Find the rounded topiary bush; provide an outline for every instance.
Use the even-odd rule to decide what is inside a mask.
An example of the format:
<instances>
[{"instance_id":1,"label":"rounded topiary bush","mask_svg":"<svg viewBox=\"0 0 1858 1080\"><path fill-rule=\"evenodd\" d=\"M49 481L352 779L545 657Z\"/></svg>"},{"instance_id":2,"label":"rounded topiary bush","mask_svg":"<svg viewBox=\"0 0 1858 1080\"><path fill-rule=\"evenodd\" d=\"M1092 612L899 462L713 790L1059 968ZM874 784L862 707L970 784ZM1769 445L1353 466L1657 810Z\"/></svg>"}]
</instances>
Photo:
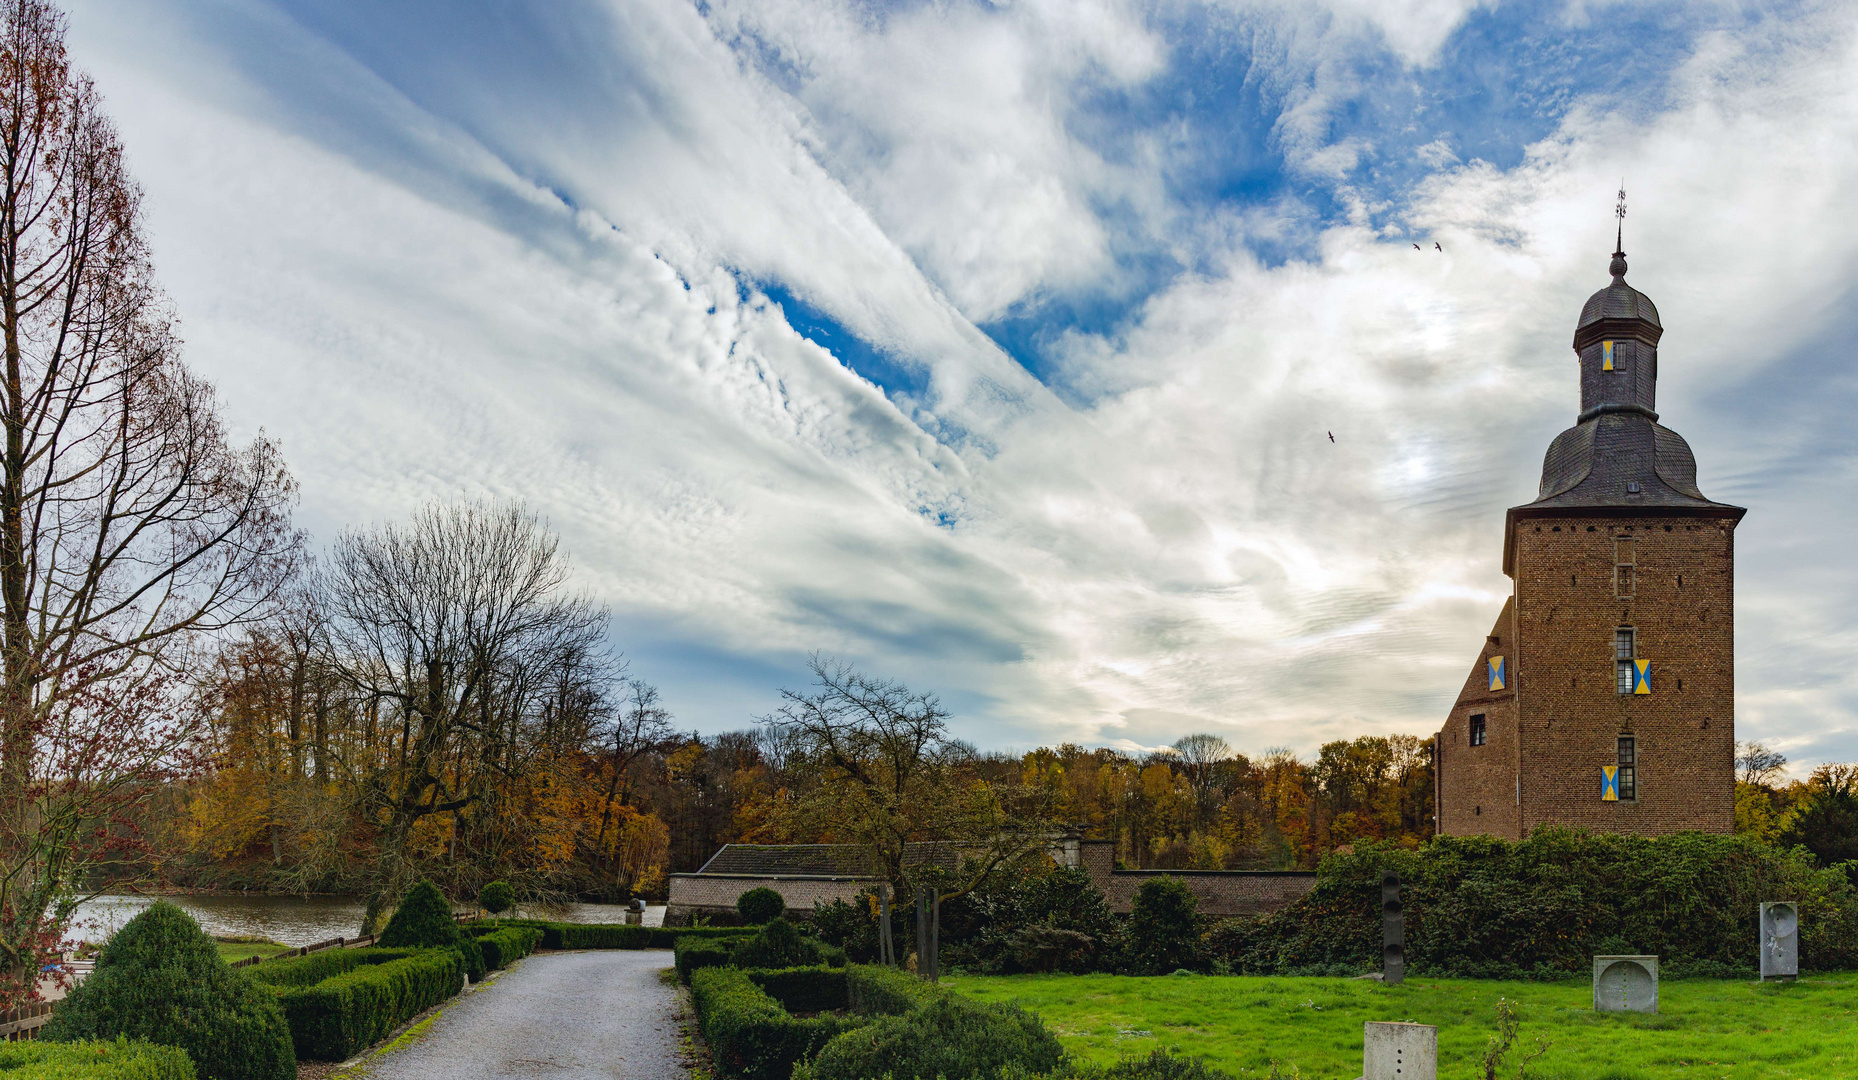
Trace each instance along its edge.
<instances>
[{"instance_id":1,"label":"rounded topiary bush","mask_svg":"<svg viewBox=\"0 0 1858 1080\"><path fill-rule=\"evenodd\" d=\"M479 893L478 903L486 911L494 915L510 909L515 904L515 895L510 885L500 880L488 882Z\"/></svg>"},{"instance_id":2,"label":"rounded topiary bush","mask_svg":"<svg viewBox=\"0 0 1858 1080\"><path fill-rule=\"evenodd\" d=\"M743 968L780 968L815 965L822 962L823 955L817 943L803 937L796 926L784 918L774 918L759 933L736 944L731 951L731 964Z\"/></svg>"},{"instance_id":3,"label":"rounded topiary bush","mask_svg":"<svg viewBox=\"0 0 1858 1080\"><path fill-rule=\"evenodd\" d=\"M290 1031L273 994L223 962L214 943L191 917L175 905L159 901L124 925L104 947L93 972L66 995L39 1036L47 1041L111 1040L122 1037L182 1048L193 1060L199 1080L295 1080L296 1066Z\"/></svg>"},{"instance_id":4,"label":"rounded topiary bush","mask_svg":"<svg viewBox=\"0 0 1858 1080\"><path fill-rule=\"evenodd\" d=\"M481 952L476 942L464 936L453 918L449 902L431 881L423 880L410 889L377 940L378 946L397 948L422 948L449 947L457 949L463 956L466 973L472 981L482 980L486 971Z\"/></svg>"},{"instance_id":5,"label":"rounded topiary bush","mask_svg":"<svg viewBox=\"0 0 1858 1080\"><path fill-rule=\"evenodd\" d=\"M924 1080L941 1077L995 1076L1009 1066L1035 1076L1057 1068L1064 1057L1058 1040L1037 1017L1014 1006L974 1002L945 995L906 1015L886 1017L838 1036L825 1045L810 1066L811 1080L863 1080L884 1075L899 1080Z\"/></svg>"},{"instance_id":6,"label":"rounded topiary bush","mask_svg":"<svg viewBox=\"0 0 1858 1080\"><path fill-rule=\"evenodd\" d=\"M1132 906L1127 935L1131 968L1138 974L1160 974L1182 968L1197 969L1202 963L1199 918L1197 914L1197 899L1180 879L1164 876L1145 881L1137 890Z\"/></svg>"},{"instance_id":7,"label":"rounded topiary bush","mask_svg":"<svg viewBox=\"0 0 1858 1080\"><path fill-rule=\"evenodd\" d=\"M736 904L738 914L744 923L750 925L761 925L783 916L785 912L785 902L781 894L775 890L767 887L758 887L740 894Z\"/></svg>"}]
</instances>

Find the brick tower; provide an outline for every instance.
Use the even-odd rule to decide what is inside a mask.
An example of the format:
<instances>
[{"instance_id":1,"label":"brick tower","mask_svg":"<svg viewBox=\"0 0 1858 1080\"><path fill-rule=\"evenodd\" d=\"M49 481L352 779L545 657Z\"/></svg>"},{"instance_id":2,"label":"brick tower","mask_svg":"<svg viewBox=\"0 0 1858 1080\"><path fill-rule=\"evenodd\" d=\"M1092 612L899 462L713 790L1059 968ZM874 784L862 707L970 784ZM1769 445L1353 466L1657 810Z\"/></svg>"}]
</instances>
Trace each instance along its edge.
<instances>
[{"instance_id":1,"label":"brick tower","mask_svg":"<svg viewBox=\"0 0 1858 1080\"><path fill-rule=\"evenodd\" d=\"M1538 498L1507 513L1503 565L1514 586L1435 744L1437 824L1442 835L1486 834L1515 839L1546 823L1612 832L1662 834L1686 830L1732 832L1734 727L1733 536L1745 509L1711 501L1697 488L1695 459L1683 437L1658 423L1655 400L1660 319L1650 299L1626 283L1626 256L1613 253L1612 282L1585 303L1572 343L1580 366L1581 406L1577 424L1554 439L1546 455Z\"/></svg>"}]
</instances>

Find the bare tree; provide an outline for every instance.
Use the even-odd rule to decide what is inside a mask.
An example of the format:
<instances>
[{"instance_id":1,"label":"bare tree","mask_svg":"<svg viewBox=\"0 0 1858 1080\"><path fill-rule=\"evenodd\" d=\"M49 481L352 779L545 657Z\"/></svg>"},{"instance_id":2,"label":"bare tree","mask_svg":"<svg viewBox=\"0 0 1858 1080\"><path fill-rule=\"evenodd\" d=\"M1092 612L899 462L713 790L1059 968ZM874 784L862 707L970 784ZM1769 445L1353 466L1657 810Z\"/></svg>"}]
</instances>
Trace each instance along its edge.
<instances>
[{"instance_id":1,"label":"bare tree","mask_svg":"<svg viewBox=\"0 0 1858 1080\"><path fill-rule=\"evenodd\" d=\"M373 933L416 870L416 853L408 849L415 825L432 815L454 814L478 802L498 777L519 775L536 743L525 734L546 715L555 674L600 650L608 617L582 596L567 592L568 566L555 538L520 506L475 503L424 508L408 524L342 536L321 582L330 614L325 637L328 662L358 693L378 738L345 764L369 820L379 821L375 864L369 877L362 932Z\"/></svg>"},{"instance_id":2,"label":"bare tree","mask_svg":"<svg viewBox=\"0 0 1858 1080\"><path fill-rule=\"evenodd\" d=\"M188 767L197 718L178 706L178 676L196 661L198 639L259 615L288 574L302 543L288 521L295 490L273 444L261 438L243 449L229 444L212 389L185 369L139 228L139 191L124 169L121 148L91 84L68 64L62 15L41 0L8 0L0 11L0 344L5 354L0 403L0 875L0 999L31 994L44 950L55 945L83 880L94 880L109 837L120 846L137 792Z\"/></svg>"},{"instance_id":3,"label":"bare tree","mask_svg":"<svg viewBox=\"0 0 1858 1080\"><path fill-rule=\"evenodd\" d=\"M601 820L594 846L594 860L604 874L612 875L617 860L610 841L616 841L618 832L615 813L629 802L631 790L630 777L633 764L644 755L668 749L680 740L672 724L672 714L660 704L658 689L638 679L627 681L627 698L614 717L611 727L606 767L611 769L603 795Z\"/></svg>"},{"instance_id":4,"label":"bare tree","mask_svg":"<svg viewBox=\"0 0 1858 1080\"><path fill-rule=\"evenodd\" d=\"M770 729L770 740L788 749L788 775L806 778L806 785L786 808L804 833L835 837L864 847L890 883L936 884L947 898L966 891L1007 861L1043 848L1055 827L1049 788L988 783L977 774L974 748L949 737L946 712L936 697L911 691L903 683L863 675L849 665L814 656L810 664L816 683L812 692L782 691L783 707L758 721ZM958 856L971 871L957 876L947 873L950 855Z\"/></svg>"},{"instance_id":5,"label":"bare tree","mask_svg":"<svg viewBox=\"0 0 1858 1080\"><path fill-rule=\"evenodd\" d=\"M1786 756L1769 748L1758 740L1737 743L1735 762L1738 782L1762 786L1770 786L1782 775L1787 762Z\"/></svg>"}]
</instances>

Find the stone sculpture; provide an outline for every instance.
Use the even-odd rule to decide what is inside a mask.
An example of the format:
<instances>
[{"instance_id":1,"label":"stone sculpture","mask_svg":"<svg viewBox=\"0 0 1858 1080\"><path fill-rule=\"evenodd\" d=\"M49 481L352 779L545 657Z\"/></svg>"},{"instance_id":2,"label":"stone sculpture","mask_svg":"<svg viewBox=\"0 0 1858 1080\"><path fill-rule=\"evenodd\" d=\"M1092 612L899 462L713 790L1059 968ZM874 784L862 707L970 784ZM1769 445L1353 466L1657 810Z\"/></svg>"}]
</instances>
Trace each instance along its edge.
<instances>
[{"instance_id":1,"label":"stone sculpture","mask_svg":"<svg viewBox=\"0 0 1858 1080\"><path fill-rule=\"evenodd\" d=\"M1798 976L1798 953L1799 923L1798 908L1796 902L1765 902L1760 905L1759 931L1760 935L1759 960L1761 981L1775 979L1792 980Z\"/></svg>"},{"instance_id":2,"label":"stone sculpture","mask_svg":"<svg viewBox=\"0 0 1858 1080\"><path fill-rule=\"evenodd\" d=\"M1624 1011L1648 1013L1658 1013L1658 956L1594 956L1593 983L1593 1006L1596 1011Z\"/></svg>"},{"instance_id":3,"label":"stone sculpture","mask_svg":"<svg viewBox=\"0 0 1858 1080\"><path fill-rule=\"evenodd\" d=\"M1364 1026L1364 1066L1362 1080L1436 1080L1438 1055L1437 1046L1437 1030L1435 1026L1401 1022L1366 1022Z\"/></svg>"}]
</instances>

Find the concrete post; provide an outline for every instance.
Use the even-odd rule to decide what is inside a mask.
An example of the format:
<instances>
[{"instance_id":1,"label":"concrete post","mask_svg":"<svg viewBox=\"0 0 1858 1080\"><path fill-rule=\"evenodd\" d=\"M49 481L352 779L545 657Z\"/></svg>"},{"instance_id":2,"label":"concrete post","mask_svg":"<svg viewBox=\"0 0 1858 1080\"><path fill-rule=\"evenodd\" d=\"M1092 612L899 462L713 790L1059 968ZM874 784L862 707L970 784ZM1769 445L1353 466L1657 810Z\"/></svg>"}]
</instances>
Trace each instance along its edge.
<instances>
[{"instance_id":1,"label":"concrete post","mask_svg":"<svg viewBox=\"0 0 1858 1080\"><path fill-rule=\"evenodd\" d=\"M1403 917L1399 878L1396 872L1389 870L1384 872L1382 884L1383 928L1383 981L1387 984L1400 984L1404 979L1404 950Z\"/></svg>"},{"instance_id":2,"label":"concrete post","mask_svg":"<svg viewBox=\"0 0 1858 1080\"><path fill-rule=\"evenodd\" d=\"M1759 905L1759 975L1761 982L1772 979L1793 980L1798 976L1798 953L1799 923L1798 908L1796 902L1764 902Z\"/></svg>"},{"instance_id":3,"label":"concrete post","mask_svg":"<svg viewBox=\"0 0 1858 1080\"><path fill-rule=\"evenodd\" d=\"M1436 1080L1438 1059L1437 1044L1437 1030L1436 1026L1401 1022L1366 1022L1364 1026L1364 1055L1363 1080Z\"/></svg>"}]
</instances>

